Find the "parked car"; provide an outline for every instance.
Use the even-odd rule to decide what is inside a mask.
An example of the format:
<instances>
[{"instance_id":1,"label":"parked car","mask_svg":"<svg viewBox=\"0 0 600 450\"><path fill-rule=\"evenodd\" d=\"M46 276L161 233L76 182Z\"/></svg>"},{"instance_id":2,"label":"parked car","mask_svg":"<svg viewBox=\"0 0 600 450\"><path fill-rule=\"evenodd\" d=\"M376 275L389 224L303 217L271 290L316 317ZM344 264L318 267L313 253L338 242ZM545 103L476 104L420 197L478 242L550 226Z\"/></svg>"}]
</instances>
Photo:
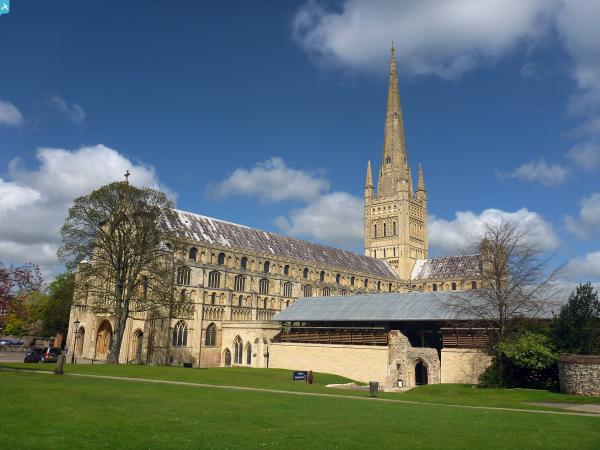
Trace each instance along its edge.
<instances>
[{"instance_id":1,"label":"parked car","mask_svg":"<svg viewBox=\"0 0 600 450\"><path fill-rule=\"evenodd\" d=\"M0 342L0 346L10 346L12 345L17 346L22 345L25 343L22 341L11 339L1 339Z\"/></svg>"},{"instance_id":2,"label":"parked car","mask_svg":"<svg viewBox=\"0 0 600 450\"><path fill-rule=\"evenodd\" d=\"M30 348L32 349L28 350L25 356L24 361L26 363L38 363L43 362L43 355L45 351L45 349L41 348Z\"/></svg>"},{"instance_id":3,"label":"parked car","mask_svg":"<svg viewBox=\"0 0 600 450\"><path fill-rule=\"evenodd\" d=\"M43 349L42 359L43 360L39 362L51 363L56 362L58 358L58 357L62 352L60 348L52 347L46 347Z\"/></svg>"}]
</instances>

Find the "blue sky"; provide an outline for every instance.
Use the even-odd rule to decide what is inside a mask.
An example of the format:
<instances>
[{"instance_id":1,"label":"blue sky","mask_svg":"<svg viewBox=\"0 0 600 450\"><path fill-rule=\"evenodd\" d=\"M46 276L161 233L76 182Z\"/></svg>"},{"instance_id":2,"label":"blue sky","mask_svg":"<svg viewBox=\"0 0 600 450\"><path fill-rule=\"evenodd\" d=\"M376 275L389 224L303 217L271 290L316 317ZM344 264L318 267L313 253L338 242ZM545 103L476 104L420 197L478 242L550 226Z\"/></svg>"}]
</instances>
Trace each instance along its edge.
<instances>
[{"instance_id":1,"label":"blue sky","mask_svg":"<svg viewBox=\"0 0 600 450\"><path fill-rule=\"evenodd\" d=\"M72 199L131 170L133 183L158 186L171 192L181 209L361 251L361 200L367 159L378 167L382 145L390 41L395 40L410 163L423 162L430 203L432 255L456 253L487 218L510 217L532 232L535 242L555 254L554 263L567 262L571 279L600 279L600 30L600 2L548 0L457 0L452 2L343 0L334 2L151 2L11 1L11 14L0 16L0 40L3 44L0 65L0 261L33 261L55 271L58 228Z\"/></svg>"}]
</instances>

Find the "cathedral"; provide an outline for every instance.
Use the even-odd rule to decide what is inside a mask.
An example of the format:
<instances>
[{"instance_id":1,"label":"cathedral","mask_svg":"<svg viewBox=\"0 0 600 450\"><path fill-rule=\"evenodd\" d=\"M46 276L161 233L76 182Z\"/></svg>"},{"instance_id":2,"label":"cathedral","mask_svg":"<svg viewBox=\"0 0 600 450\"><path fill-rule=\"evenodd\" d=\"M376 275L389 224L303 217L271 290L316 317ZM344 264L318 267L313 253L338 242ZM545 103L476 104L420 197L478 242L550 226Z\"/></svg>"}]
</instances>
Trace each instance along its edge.
<instances>
[{"instance_id":1,"label":"cathedral","mask_svg":"<svg viewBox=\"0 0 600 450\"><path fill-rule=\"evenodd\" d=\"M364 255L183 211L177 211L173 229L180 229L186 243L185 264L177 269L177 289L192 300L193 308L183 317L157 317L149 314L128 319L119 357L121 363L186 365L197 367L233 366L269 367L270 347L282 335L282 323L272 319L301 298L363 296L397 293L471 290L478 287L479 255L428 258L427 195L422 166L418 166L418 176L415 190L408 157L394 51L392 48L381 164L375 188L370 160L368 164L364 192ZM95 314L86 308L86 298L78 298L71 310L68 345L75 358L106 360L115 321L110 316Z\"/></svg>"}]
</instances>

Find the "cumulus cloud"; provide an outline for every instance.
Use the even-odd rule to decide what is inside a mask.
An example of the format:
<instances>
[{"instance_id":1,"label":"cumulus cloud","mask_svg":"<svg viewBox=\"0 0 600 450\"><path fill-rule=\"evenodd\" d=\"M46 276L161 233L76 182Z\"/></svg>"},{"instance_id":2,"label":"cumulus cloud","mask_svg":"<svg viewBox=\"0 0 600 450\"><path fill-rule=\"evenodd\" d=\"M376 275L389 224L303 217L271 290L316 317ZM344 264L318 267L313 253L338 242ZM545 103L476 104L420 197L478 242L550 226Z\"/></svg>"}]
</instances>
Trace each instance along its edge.
<instances>
[{"instance_id":1,"label":"cumulus cloud","mask_svg":"<svg viewBox=\"0 0 600 450\"><path fill-rule=\"evenodd\" d=\"M577 144L569 151L567 155L576 165L585 170L591 171L600 168L600 143L592 141Z\"/></svg>"},{"instance_id":2,"label":"cumulus cloud","mask_svg":"<svg viewBox=\"0 0 600 450\"><path fill-rule=\"evenodd\" d=\"M48 98L48 102L51 107L60 112L64 114L72 121L77 124L81 124L85 121L86 114L80 105L76 103L71 103L67 102L64 98L60 96L55 95Z\"/></svg>"},{"instance_id":3,"label":"cumulus cloud","mask_svg":"<svg viewBox=\"0 0 600 450\"><path fill-rule=\"evenodd\" d=\"M411 74L432 74L445 78L454 78L479 65L492 62L510 52L519 44L525 42L534 42L549 30L552 18L560 4L556 0L458 0L451 2L440 2L436 0L409 0L400 2L395 0L345 0L337 10L328 9L319 1L308 1L298 10L293 21L293 34L299 45L321 63L338 65L360 70L380 70L390 44L394 41L401 69Z\"/></svg>"},{"instance_id":4,"label":"cumulus cloud","mask_svg":"<svg viewBox=\"0 0 600 450\"><path fill-rule=\"evenodd\" d=\"M117 151L102 145L91 146L72 151L53 148L42 148L37 150L37 165L33 167L26 167L18 160L13 160L9 167L7 180L0 179L0 253L2 261L23 262L32 262L41 265L45 273L51 273L59 268L56 251L60 244L59 230L73 200L77 197L86 194L104 184L123 179L123 175L127 169L132 173L130 181L134 185L160 188L154 169L141 163L135 163Z\"/></svg>"},{"instance_id":5,"label":"cumulus cloud","mask_svg":"<svg viewBox=\"0 0 600 450\"><path fill-rule=\"evenodd\" d=\"M577 257L570 260L565 267L564 272L568 278L578 281L596 281L600 280L600 251L588 253L582 257Z\"/></svg>"},{"instance_id":6,"label":"cumulus cloud","mask_svg":"<svg viewBox=\"0 0 600 450\"><path fill-rule=\"evenodd\" d=\"M485 224L497 222L509 222L514 224L519 231L525 232L528 243L542 251L555 250L559 245L559 240L551 224L545 221L538 213L523 208L513 212L509 212L497 209L487 209L478 214L471 211L456 211L454 220L446 220L431 216L429 222L429 233L430 247L436 252L442 254L454 254L467 251L473 240L483 232Z\"/></svg>"},{"instance_id":7,"label":"cumulus cloud","mask_svg":"<svg viewBox=\"0 0 600 450\"><path fill-rule=\"evenodd\" d=\"M23 117L20 111L11 103L6 101L0 100L0 125L11 126L17 126L21 125L23 121Z\"/></svg>"},{"instance_id":8,"label":"cumulus cloud","mask_svg":"<svg viewBox=\"0 0 600 450\"><path fill-rule=\"evenodd\" d=\"M276 219L276 225L285 233L296 236L306 237L333 245L351 249L359 249L363 243L363 199L344 192L332 192L322 196L309 203L306 207L293 210L288 218L281 216Z\"/></svg>"},{"instance_id":9,"label":"cumulus cloud","mask_svg":"<svg viewBox=\"0 0 600 450\"><path fill-rule=\"evenodd\" d=\"M329 182L319 174L311 172L289 168L281 158L274 157L266 161L258 163L252 169L240 168L236 169L227 179L209 188L209 195L222 198L234 195L241 195L257 197L264 202L279 202L288 200L305 201L311 201L329 189Z\"/></svg>"},{"instance_id":10,"label":"cumulus cloud","mask_svg":"<svg viewBox=\"0 0 600 450\"><path fill-rule=\"evenodd\" d=\"M559 165L548 165L545 161L541 160L523 164L513 171L508 173L502 172L498 172L498 177L502 180L513 178L515 178L521 181L539 183L545 186L555 186L565 182L569 175L568 169Z\"/></svg>"},{"instance_id":11,"label":"cumulus cloud","mask_svg":"<svg viewBox=\"0 0 600 450\"><path fill-rule=\"evenodd\" d=\"M588 239L592 234L600 232L600 193L594 193L580 202L580 208L579 215L576 219L569 215L565 219L565 228L580 239Z\"/></svg>"}]
</instances>

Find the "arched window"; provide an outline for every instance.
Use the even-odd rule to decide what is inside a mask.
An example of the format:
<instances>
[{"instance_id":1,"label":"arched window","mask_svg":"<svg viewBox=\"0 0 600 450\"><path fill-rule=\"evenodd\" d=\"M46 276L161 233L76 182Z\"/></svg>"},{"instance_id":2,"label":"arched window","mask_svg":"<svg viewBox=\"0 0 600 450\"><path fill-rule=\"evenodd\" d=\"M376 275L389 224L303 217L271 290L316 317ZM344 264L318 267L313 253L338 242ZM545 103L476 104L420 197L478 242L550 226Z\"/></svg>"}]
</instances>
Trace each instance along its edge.
<instances>
[{"instance_id":1,"label":"arched window","mask_svg":"<svg viewBox=\"0 0 600 450\"><path fill-rule=\"evenodd\" d=\"M182 303L185 302L186 298L187 298L186 295L186 290L184 289L183 288L180 292L180 300Z\"/></svg>"},{"instance_id":2,"label":"arched window","mask_svg":"<svg viewBox=\"0 0 600 450\"><path fill-rule=\"evenodd\" d=\"M336 284L338 284L339 286L341 278L340 274L337 274L336 277Z\"/></svg>"},{"instance_id":3,"label":"arched window","mask_svg":"<svg viewBox=\"0 0 600 450\"><path fill-rule=\"evenodd\" d=\"M217 327L216 327L215 323L210 323L206 330L205 341L205 346L209 347L213 347L216 346Z\"/></svg>"},{"instance_id":4,"label":"arched window","mask_svg":"<svg viewBox=\"0 0 600 450\"><path fill-rule=\"evenodd\" d=\"M288 299L285 303L287 308L288 306L289 308L290 302Z\"/></svg>"},{"instance_id":5,"label":"arched window","mask_svg":"<svg viewBox=\"0 0 600 450\"><path fill-rule=\"evenodd\" d=\"M385 159L386 164L390 164L391 162L392 161L390 156L386 157L386 161Z\"/></svg>"},{"instance_id":6,"label":"arched window","mask_svg":"<svg viewBox=\"0 0 600 450\"><path fill-rule=\"evenodd\" d=\"M292 295L292 284L291 282L287 282L283 284L283 296L286 297L291 297Z\"/></svg>"},{"instance_id":7,"label":"arched window","mask_svg":"<svg viewBox=\"0 0 600 450\"><path fill-rule=\"evenodd\" d=\"M172 346L177 347L187 346L188 328L184 321L179 321L173 329L172 340Z\"/></svg>"},{"instance_id":8,"label":"arched window","mask_svg":"<svg viewBox=\"0 0 600 450\"><path fill-rule=\"evenodd\" d=\"M189 254L188 256L189 260L191 260L196 261L198 252L197 248L193 247L189 250Z\"/></svg>"},{"instance_id":9,"label":"arched window","mask_svg":"<svg viewBox=\"0 0 600 450\"><path fill-rule=\"evenodd\" d=\"M364 282L364 288L368 288L368 279L365 279Z\"/></svg>"},{"instance_id":10,"label":"arched window","mask_svg":"<svg viewBox=\"0 0 600 450\"><path fill-rule=\"evenodd\" d=\"M216 271L212 271L209 273L209 277L208 286L211 288L219 288L220 286L220 272Z\"/></svg>"},{"instance_id":11,"label":"arched window","mask_svg":"<svg viewBox=\"0 0 600 450\"><path fill-rule=\"evenodd\" d=\"M341 295L344 296L348 295L347 289L346 291L345 289L341 291Z\"/></svg>"},{"instance_id":12,"label":"arched window","mask_svg":"<svg viewBox=\"0 0 600 450\"><path fill-rule=\"evenodd\" d=\"M263 272L265 273L269 273L270 267L270 263L269 261L265 261L263 265Z\"/></svg>"},{"instance_id":13,"label":"arched window","mask_svg":"<svg viewBox=\"0 0 600 450\"><path fill-rule=\"evenodd\" d=\"M243 344L241 338L237 336L234 341L234 364L242 364L243 352Z\"/></svg>"},{"instance_id":14,"label":"arched window","mask_svg":"<svg viewBox=\"0 0 600 450\"><path fill-rule=\"evenodd\" d=\"M393 225L393 235L396 236L397 234L396 223L394 220Z\"/></svg>"},{"instance_id":15,"label":"arched window","mask_svg":"<svg viewBox=\"0 0 600 450\"><path fill-rule=\"evenodd\" d=\"M471 284L471 289L477 289L477 283L476 281L472 281Z\"/></svg>"},{"instance_id":16,"label":"arched window","mask_svg":"<svg viewBox=\"0 0 600 450\"><path fill-rule=\"evenodd\" d=\"M243 305L243 296L241 295L239 295L238 300L238 307L244 306Z\"/></svg>"},{"instance_id":17,"label":"arched window","mask_svg":"<svg viewBox=\"0 0 600 450\"><path fill-rule=\"evenodd\" d=\"M245 278L243 275L239 275L235 277L234 281L235 291L241 292L245 291Z\"/></svg>"},{"instance_id":18,"label":"arched window","mask_svg":"<svg viewBox=\"0 0 600 450\"><path fill-rule=\"evenodd\" d=\"M384 248L383 253L384 259L386 256L386 248L385 250Z\"/></svg>"},{"instance_id":19,"label":"arched window","mask_svg":"<svg viewBox=\"0 0 600 450\"><path fill-rule=\"evenodd\" d=\"M392 292L392 283L389 283L388 288L388 292Z\"/></svg>"},{"instance_id":20,"label":"arched window","mask_svg":"<svg viewBox=\"0 0 600 450\"><path fill-rule=\"evenodd\" d=\"M383 225L383 236L386 237L387 231L387 225L385 222Z\"/></svg>"},{"instance_id":21,"label":"arched window","mask_svg":"<svg viewBox=\"0 0 600 450\"><path fill-rule=\"evenodd\" d=\"M240 263L240 267L245 270L247 269L247 265L248 261L247 257L242 257Z\"/></svg>"},{"instance_id":22,"label":"arched window","mask_svg":"<svg viewBox=\"0 0 600 450\"><path fill-rule=\"evenodd\" d=\"M325 281L325 273L326 272L322 271L320 273L320 281L323 282Z\"/></svg>"},{"instance_id":23,"label":"arched window","mask_svg":"<svg viewBox=\"0 0 600 450\"><path fill-rule=\"evenodd\" d=\"M246 354L246 365L251 365L252 353L252 348L250 342L247 342L245 350Z\"/></svg>"},{"instance_id":24,"label":"arched window","mask_svg":"<svg viewBox=\"0 0 600 450\"><path fill-rule=\"evenodd\" d=\"M457 285L456 282L452 282L451 287L451 288L453 291L457 289Z\"/></svg>"},{"instance_id":25,"label":"arched window","mask_svg":"<svg viewBox=\"0 0 600 450\"><path fill-rule=\"evenodd\" d=\"M379 280L377 283L377 290L380 291L381 289L381 283Z\"/></svg>"},{"instance_id":26,"label":"arched window","mask_svg":"<svg viewBox=\"0 0 600 450\"><path fill-rule=\"evenodd\" d=\"M356 277L352 276L350 282L351 286L354 286L355 284L355 278Z\"/></svg>"},{"instance_id":27,"label":"arched window","mask_svg":"<svg viewBox=\"0 0 600 450\"><path fill-rule=\"evenodd\" d=\"M432 290L435 291L439 290L438 289L437 283L436 285L435 282L432 286Z\"/></svg>"},{"instance_id":28,"label":"arched window","mask_svg":"<svg viewBox=\"0 0 600 450\"><path fill-rule=\"evenodd\" d=\"M303 277L304 279L308 279L309 270L308 268L304 268L303 273Z\"/></svg>"},{"instance_id":29,"label":"arched window","mask_svg":"<svg viewBox=\"0 0 600 450\"><path fill-rule=\"evenodd\" d=\"M177 271L177 284L182 285L190 285L191 271L188 267L180 267Z\"/></svg>"},{"instance_id":30,"label":"arched window","mask_svg":"<svg viewBox=\"0 0 600 450\"><path fill-rule=\"evenodd\" d=\"M225 254L223 253L219 253L217 260L217 264L220 265L224 265L225 263Z\"/></svg>"},{"instance_id":31,"label":"arched window","mask_svg":"<svg viewBox=\"0 0 600 450\"><path fill-rule=\"evenodd\" d=\"M268 295L269 293L269 280L267 279L261 279L259 283L259 293L263 295Z\"/></svg>"},{"instance_id":32,"label":"arched window","mask_svg":"<svg viewBox=\"0 0 600 450\"><path fill-rule=\"evenodd\" d=\"M326 287L327 288L323 288L322 295L325 296L329 296L331 295L330 288Z\"/></svg>"},{"instance_id":33,"label":"arched window","mask_svg":"<svg viewBox=\"0 0 600 450\"><path fill-rule=\"evenodd\" d=\"M375 223L374 227L374 231L373 236L375 238L377 238L377 226Z\"/></svg>"},{"instance_id":34,"label":"arched window","mask_svg":"<svg viewBox=\"0 0 600 450\"><path fill-rule=\"evenodd\" d=\"M311 297L312 295L312 286L308 285L305 285L303 289L303 296L306 297Z\"/></svg>"},{"instance_id":35,"label":"arched window","mask_svg":"<svg viewBox=\"0 0 600 450\"><path fill-rule=\"evenodd\" d=\"M211 305L215 305L216 303L216 293L212 293L211 296Z\"/></svg>"},{"instance_id":36,"label":"arched window","mask_svg":"<svg viewBox=\"0 0 600 450\"><path fill-rule=\"evenodd\" d=\"M289 276L289 271L290 267L289 265L285 265L283 270L283 274L287 276Z\"/></svg>"}]
</instances>

